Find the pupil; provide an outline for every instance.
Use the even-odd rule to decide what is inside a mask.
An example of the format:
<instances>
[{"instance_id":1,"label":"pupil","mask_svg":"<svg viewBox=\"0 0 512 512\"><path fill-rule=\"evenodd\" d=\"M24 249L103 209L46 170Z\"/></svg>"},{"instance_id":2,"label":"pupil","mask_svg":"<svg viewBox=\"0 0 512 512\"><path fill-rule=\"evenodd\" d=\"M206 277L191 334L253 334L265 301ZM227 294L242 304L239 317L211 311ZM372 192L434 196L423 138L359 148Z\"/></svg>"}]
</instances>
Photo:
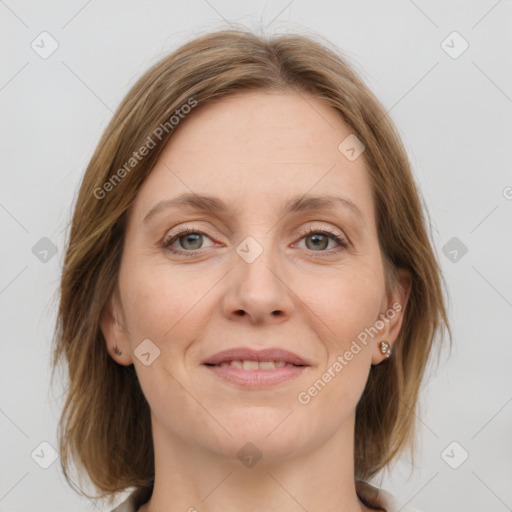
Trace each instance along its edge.
<instances>
[{"instance_id":1,"label":"pupil","mask_svg":"<svg viewBox=\"0 0 512 512\"><path fill-rule=\"evenodd\" d=\"M309 238L312 240L314 240L313 245L313 247L319 248L324 248L326 247L325 243L327 239L325 235L319 234L315 234L317 235L311 235ZM323 241L324 242L322 245L322 242L321 238L325 239ZM320 242L320 246L319 244Z\"/></svg>"},{"instance_id":2,"label":"pupil","mask_svg":"<svg viewBox=\"0 0 512 512\"><path fill-rule=\"evenodd\" d=\"M326 247L325 243L328 242L327 237L321 234L314 234L316 235L311 235L307 238L312 241L312 246L315 248L324 248ZM188 234L184 236L185 240L185 245L189 244L190 240L193 247L187 247L190 249L197 249L198 241L202 235L199 234ZM308 246L311 245L307 243Z\"/></svg>"},{"instance_id":3,"label":"pupil","mask_svg":"<svg viewBox=\"0 0 512 512\"><path fill-rule=\"evenodd\" d=\"M188 244L190 238L191 240L192 238L192 245L194 244L194 240L195 238L196 245L199 238L201 235L197 234L188 234L186 235L185 236L185 244ZM187 247L190 249L196 249L200 247L198 247L192 246L194 247Z\"/></svg>"}]
</instances>

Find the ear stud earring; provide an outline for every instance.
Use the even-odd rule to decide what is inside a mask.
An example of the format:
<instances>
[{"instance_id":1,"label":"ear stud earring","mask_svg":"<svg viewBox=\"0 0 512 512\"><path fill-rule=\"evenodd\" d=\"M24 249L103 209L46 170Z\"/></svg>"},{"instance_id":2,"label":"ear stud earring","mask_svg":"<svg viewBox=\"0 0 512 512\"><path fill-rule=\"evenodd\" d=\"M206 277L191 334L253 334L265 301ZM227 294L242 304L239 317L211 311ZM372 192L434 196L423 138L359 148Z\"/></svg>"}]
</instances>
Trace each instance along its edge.
<instances>
[{"instance_id":1,"label":"ear stud earring","mask_svg":"<svg viewBox=\"0 0 512 512\"><path fill-rule=\"evenodd\" d=\"M381 351L385 356L387 358L389 358L391 354L391 346L389 342L387 341L381 341L379 346Z\"/></svg>"},{"instance_id":2,"label":"ear stud earring","mask_svg":"<svg viewBox=\"0 0 512 512\"><path fill-rule=\"evenodd\" d=\"M121 355L122 353L118 348L117 346L114 346L114 350L113 348L115 354L117 355Z\"/></svg>"}]
</instances>

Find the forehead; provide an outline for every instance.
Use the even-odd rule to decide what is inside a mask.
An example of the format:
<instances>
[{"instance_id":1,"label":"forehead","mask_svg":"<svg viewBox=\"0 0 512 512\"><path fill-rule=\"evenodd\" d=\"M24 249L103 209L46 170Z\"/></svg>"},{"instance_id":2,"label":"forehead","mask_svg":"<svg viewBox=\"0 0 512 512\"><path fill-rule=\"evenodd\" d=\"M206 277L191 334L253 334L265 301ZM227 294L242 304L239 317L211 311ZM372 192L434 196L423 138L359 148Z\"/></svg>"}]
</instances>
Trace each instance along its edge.
<instances>
[{"instance_id":1,"label":"forehead","mask_svg":"<svg viewBox=\"0 0 512 512\"><path fill-rule=\"evenodd\" d=\"M198 145L213 146L223 144L233 157L237 152L242 158L242 151L251 151L250 155L264 161L280 155L290 157L296 154L297 160L301 162L317 147L317 152L336 141L340 136L351 134L351 128L342 122L335 110L327 105L321 100L306 92L284 92L257 90L240 92L208 103L196 110L180 128L168 144L168 149L179 147L181 151L197 151ZM266 145L263 149L261 143Z\"/></svg>"},{"instance_id":2,"label":"forehead","mask_svg":"<svg viewBox=\"0 0 512 512\"><path fill-rule=\"evenodd\" d=\"M349 125L343 122L335 110L309 93L257 91L241 92L203 105L182 122L165 147L153 170L140 189L135 204L135 214L140 220L156 202L187 192L220 197L227 203L232 203L234 212L240 213L251 207L280 208L289 197L304 194L314 195L339 193L355 202L369 220L373 215L371 188L363 154L352 162L338 148L341 142L353 133Z\"/></svg>"}]
</instances>

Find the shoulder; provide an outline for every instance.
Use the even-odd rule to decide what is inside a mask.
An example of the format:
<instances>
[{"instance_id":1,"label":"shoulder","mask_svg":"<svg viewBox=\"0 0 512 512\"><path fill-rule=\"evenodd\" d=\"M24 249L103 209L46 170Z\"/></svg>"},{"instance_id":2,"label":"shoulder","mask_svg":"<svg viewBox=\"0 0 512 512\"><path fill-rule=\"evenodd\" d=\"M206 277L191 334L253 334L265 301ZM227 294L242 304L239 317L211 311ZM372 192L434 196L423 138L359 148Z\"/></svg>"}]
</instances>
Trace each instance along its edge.
<instances>
[{"instance_id":1,"label":"shoulder","mask_svg":"<svg viewBox=\"0 0 512 512\"><path fill-rule=\"evenodd\" d=\"M136 506L135 505L133 501L133 493L132 493L120 504L114 509L111 510L111 512L137 512Z\"/></svg>"},{"instance_id":2,"label":"shoulder","mask_svg":"<svg viewBox=\"0 0 512 512\"><path fill-rule=\"evenodd\" d=\"M361 500L368 506L376 510L384 510L384 512L421 512L416 509L408 507L406 508L401 507L395 496L387 491L378 488L364 481L356 481L356 491ZM143 488L134 491L119 505L110 512L137 512L138 508L149 500L152 490Z\"/></svg>"},{"instance_id":3,"label":"shoulder","mask_svg":"<svg viewBox=\"0 0 512 512\"><path fill-rule=\"evenodd\" d=\"M121 503L114 509L110 512L137 512L138 509L150 499L152 492L152 488L147 488L144 487L136 489Z\"/></svg>"},{"instance_id":4,"label":"shoulder","mask_svg":"<svg viewBox=\"0 0 512 512\"><path fill-rule=\"evenodd\" d=\"M356 482L356 491L359 497L367 506L379 511L392 512L421 512L414 508L401 506L395 496L389 492L378 488L364 481L360 480Z\"/></svg>"}]
</instances>

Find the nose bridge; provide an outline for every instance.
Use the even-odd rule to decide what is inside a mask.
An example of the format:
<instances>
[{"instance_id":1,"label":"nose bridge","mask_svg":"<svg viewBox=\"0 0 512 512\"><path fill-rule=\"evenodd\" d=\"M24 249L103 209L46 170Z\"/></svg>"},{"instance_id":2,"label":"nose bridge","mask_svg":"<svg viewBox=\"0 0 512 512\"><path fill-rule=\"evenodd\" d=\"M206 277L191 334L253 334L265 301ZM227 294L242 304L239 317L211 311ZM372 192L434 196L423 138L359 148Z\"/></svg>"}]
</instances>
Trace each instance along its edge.
<instances>
[{"instance_id":1,"label":"nose bridge","mask_svg":"<svg viewBox=\"0 0 512 512\"><path fill-rule=\"evenodd\" d=\"M280 252L276 246L272 230L263 228L257 232L253 231L254 235L246 236L236 247L236 253L234 261L234 269L230 283L230 289L227 296L227 304L230 314L243 312L255 319L269 318L271 316L289 314L291 305L289 294L282 271L283 266L281 261Z\"/></svg>"},{"instance_id":2,"label":"nose bridge","mask_svg":"<svg viewBox=\"0 0 512 512\"><path fill-rule=\"evenodd\" d=\"M244 283L249 283L252 289L260 289L267 293L272 292L276 292L280 287L277 282L280 282L276 275L279 271L280 266L279 259L279 251L275 244L272 232L262 230L258 234L246 236L236 247L237 258L235 260L235 264L237 268L237 273Z\"/></svg>"}]
</instances>

